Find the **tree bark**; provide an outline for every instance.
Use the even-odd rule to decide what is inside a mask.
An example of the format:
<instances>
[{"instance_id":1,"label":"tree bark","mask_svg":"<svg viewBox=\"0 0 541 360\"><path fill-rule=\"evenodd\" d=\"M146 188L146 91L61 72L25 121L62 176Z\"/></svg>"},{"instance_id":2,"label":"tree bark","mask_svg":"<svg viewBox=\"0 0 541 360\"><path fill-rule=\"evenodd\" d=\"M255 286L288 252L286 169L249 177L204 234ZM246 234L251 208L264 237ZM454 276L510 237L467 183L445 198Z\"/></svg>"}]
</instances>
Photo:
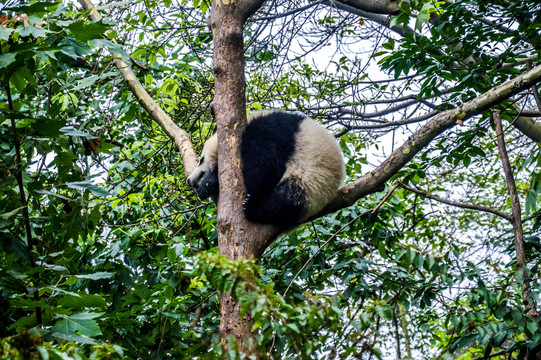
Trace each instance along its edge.
<instances>
[{"instance_id":1,"label":"tree bark","mask_svg":"<svg viewBox=\"0 0 541 360\"><path fill-rule=\"evenodd\" d=\"M394 0L340 0L334 2L338 3L342 3L350 6L357 9L365 11L370 13L383 14L397 14L399 11L398 5L398 1Z\"/></svg>"},{"instance_id":2,"label":"tree bark","mask_svg":"<svg viewBox=\"0 0 541 360\"><path fill-rule=\"evenodd\" d=\"M541 143L541 124L529 117L523 116L519 116L513 121L513 125L522 133L532 140L536 142Z\"/></svg>"},{"instance_id":3,"label":"tree bark","mask_svg":"<svg viewBox=\"0 0 541 360\"><path fill-rule=\"evenodd\" d=\"M370 12L363 7L355 6L351 3L349 4L344 1L340 1L328 0L322 2L322 4L333 7L335 7L340 10L346 11L350 13L355 14L364 18L375 22L387 28L403 37L406 33L417 37L421 37L422 35L415 32L415 30L408 26L403 26L402 24L398 24L391 27L390 24L390 17L386 15ZM362 4L360 1L355 2ZM318 0L310 0L313 2Z\"/></svg>"},{"instance_id":4,"label":"tree bark","mask_svg":"<svg viewBox=\"0 0 541 360\"><path fill-rule=\"evenodd\" d=\"M214 62L215 92L212 108L217 122L219 193L217 216L218 238L219 252L229 260L254 259L262 252L257 246L262 237L261 229L265 228L247 222L243 214L243 201L246 193L242 179L240 156L240 137L246 125L243 28L247 17L262 5L263 1L237 0L213 0L211 8L209 22L214 38ZM253 321L248 313L242 318L239 313L240 307L232 298L230 293L220 294L221 306L220 336L225 349L229 347L228 339L233 338L239 351L256 358L260 357L255 346L256 342L251 331Z\"/></svg>"}]
</instances>

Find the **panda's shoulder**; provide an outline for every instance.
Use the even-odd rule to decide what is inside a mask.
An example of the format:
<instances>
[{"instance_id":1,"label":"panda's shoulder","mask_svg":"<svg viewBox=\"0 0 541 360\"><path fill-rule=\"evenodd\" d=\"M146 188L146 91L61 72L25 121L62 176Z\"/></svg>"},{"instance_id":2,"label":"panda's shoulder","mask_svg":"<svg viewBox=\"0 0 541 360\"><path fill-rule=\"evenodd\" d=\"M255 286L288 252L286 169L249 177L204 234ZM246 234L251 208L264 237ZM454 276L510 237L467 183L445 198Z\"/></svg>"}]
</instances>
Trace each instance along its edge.
<instances>
[{"instance_id":1,"label":"panda's shoulder","mask_svg":"<svg viewBox=\"0 0 541 360\"><path fill-rule=\"evenodd\" d=\"M264 134L274 135L278 138L283 138L289 136L293 136L298 132L300 124L306 119L310 119L300 113L292 113L275 110L265 110L251 114L248 118L248 124L245 131L248 136L258 134Z\"/></svg>"}]
</instances>

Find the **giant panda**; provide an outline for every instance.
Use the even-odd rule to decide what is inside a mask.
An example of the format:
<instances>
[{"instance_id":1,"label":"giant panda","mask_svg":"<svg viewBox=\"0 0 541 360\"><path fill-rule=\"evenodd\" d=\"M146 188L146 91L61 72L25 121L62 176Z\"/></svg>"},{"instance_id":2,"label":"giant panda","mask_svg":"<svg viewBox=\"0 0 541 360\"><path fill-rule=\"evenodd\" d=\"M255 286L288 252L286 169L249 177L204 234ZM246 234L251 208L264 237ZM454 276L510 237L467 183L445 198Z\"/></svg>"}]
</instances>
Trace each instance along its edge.
<instances>
[{"instance_id":1,"label":"giant panda","mask_svg":"<svg viewBox=\"0 0 541 360\"><path fill-rule=\"evenodd\" d=\"M321 211L335 196L345 177L344 161L341 150L334 137L319 123L300 113L290 113L274 110L267 110L251 114L247 119L247 125L241 137L241 157L243 178L247 194L244 204L244 215L251 222L288 227L298 225ZM218 196L218 183L217 160L218 146L217 135L215 134L205 142L198 166L187 179L189 185L196 190L199 198L204 199L210 196L216 200Z\"/></svg>"}]
</instances>

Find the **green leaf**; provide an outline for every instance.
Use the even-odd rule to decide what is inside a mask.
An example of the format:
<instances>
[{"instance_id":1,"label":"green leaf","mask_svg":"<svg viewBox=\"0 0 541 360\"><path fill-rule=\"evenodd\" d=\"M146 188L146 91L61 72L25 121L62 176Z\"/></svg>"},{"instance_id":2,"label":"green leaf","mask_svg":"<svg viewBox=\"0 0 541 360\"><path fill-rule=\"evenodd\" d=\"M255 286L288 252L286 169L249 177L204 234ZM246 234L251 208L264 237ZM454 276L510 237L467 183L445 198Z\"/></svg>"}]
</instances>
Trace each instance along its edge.
<instances>
[{"instance_id":1,"label":"green leaf","mask_svg":"<svg viewBox=\"0 0 541 360\"><path fill-rule=\"evenodd\" d=\"M37 350L40 355L42 360L48 360L50 359L49 354L46 348L42 346L37 346Z\"/></svg>"},{"instance_id":2,"label":"green leaf","mask_svg":"<svg viewBox=\"0 0 541 360\"><path fill-rule=\"evenodd\" d=\"M95 340L87 336L69 334L57 332L53 332L51 335L56 338L59 339L67 341L75 342L85 344L95 345L99 343Z\"/></svg>"},{"instance_id":3,"label":"green leaf","mask_svg":"<svg viewBox=\"0 0 541 360\"><path fill-rule=\"evenodd\" d=\"M27 37L31 37L29 36L36 38L42 37L46 37L48 33L51 33L51 31L41 28L30 25L26 28L22 25L18 27L17 26L16 31L21 35L19 36Z\"/></svg>"},{"instance_id":4,"label":"green leaf","mask_svg":"<svg viewBox=\"0 0 541 360\"><path fill-rule=\"evenodd\" d=\"M436 262L435 258L434 257L429 255L425 259L424 265L425 265L426 270L430 271Z\"/></svg>"},{"instance_id":5,"label":"green leaf","mask_svg":"<svg viewBox=\"0 0 541 360\"><path fill-rule=\"evenodd\" d=\"M38 134L50 137L55 137L61 134L60 130L65 124L65 120L43 119L37 119L31 125L32 129L36 131Z\"/></svg>"},{"instance_id":6,"label":"green leaf","mask_svg":"<svg viewBox=\"0 0 541 360\"><path fill-rule=\"evenodd\" d=\"M500 347L503 343L507 337L507 331L503 331L493 336L493 343L495 347Z\"/></svg>"},{"instance_id":7,"label":"green leaf","mask_svg":"<svg viewBox=\"0 0 541 360\"><path fill-rule=\"evenodd\" d=\"M27 83L31 84L35 84L35 80L34 76L29 69L25 66L23 66L14 71L9 79L10 83L21 93L27 85Z\"/></svg>"},{"instance_id":8,"label":"green leaf","mask_svg":"<svg viewBox=\"0 0 541 360\"><path fill-rule=\"evenodd\" d=\"M44 15L49 12L53 12L59 6L59 2L37 1L31 4L25 4L14 7L9 8L10 11L13 12L25 14L29 15L34 14L40 17Z\"/></svg>"},{"instance_id":9,"label":"green leaf","mask_svg":"<svg viewBox=\"0 0 541 360\"><path fill-rule=\"evenodd\" d=\"M7 41L11 35L13 33L14 29L0 27L0 40L2 40Z\"/></svg>"},{"instance_id":10,"label":"green leaf","mask_svg":"<svg viewBox=\"0 0 541 360\"><path fill-rule=\"evenodd\" d=\"M468 345L474 341L478 336L478 334L476 333L472 333L461 337L451 344L450 349L453 351L458 350Z\"/></svg>"},{"instance_id":11,"label":"green leaf","mask_svg":"<svg viewBox=\"0 0 541 360\"><path fill-rule=\"evenodd\" d=\"M428 17L428 13L425 11L421 11L417 16L416 20L415 27L416 30L420 30L422 29L422 25L426 22Z\"/></svg>"},{"instance_id":12,"label":"green leaf","mask_svg":"<svg viewBox=\"0 0 541 360\"><path fill-rule=\"evenodd\" d=\"M89 133L77 130L71 127L67 126L60 129L62 133L63 133L68 136L77 137L83 137L89 139L93 139L97 138L93 135Z\"/></svg>"},{"instance_id":13,"label":"green leaf","mask_svg":"<svg viewBox=\"0 0 541 360\"><path fill-rule=\"evenodd\" d=\"M57 193L55 193L45 190L36 190L33 192L56 197L57 197L61 199L70 201L71 199L68 197L61 195Z\"/></svg>"},{"instance_id":14,"label":"green leaf","mask_svg":"<svg viewBox=\"0 0 541 360\"><path fill-rule=\"evenodd\" d=\"M538 327L537 323L533 322L527 322L526 327L526 329L530 332L530 336L536 334Z\"/></svg>"},{"instance_id":15,"label":"green leaf","mask_svg":"<svg viewBox=\"0 0 541 360\"><path fill-rule=\"evenodd\" d=\"M288 328L294 332L298 334L302 333L301 332L298 326L296 325L298 324L292 323L287 323L286 326Z\"/></svg>"},{"instance_id":16,"label":"green leaf","mask_svg":"<svg viewBox=\"0 0 541 360\"><path fill-rule=\"evenodd\" d=\"M102 296L91 294L82 293L78 293L79 296L68 295L68 294L64 296L58 300L58 305L61 305L62 307L74 309L81 308L95 307L104 308L108 306L107 302L103 298Z\"/></svg>"},{"instance_id":17,"label":"green leaf","mask_svg":"<svg viewBox=\"0 0 541 360\"><path fill-rule=\"evenodd\" d=\"M421 270L424 262L424 258L421 254L417 253L416 254L413 263L416 268Z\"/></svg>"},{"instance_id":18,"label":"green leaf","mask_svg":"<svg viewBox=\"0 0 541 360\"><path fill-rule=\"evenodd\" d=\"M98 81L104 80L110 77L116 77L117 74L114 72L108 72L98 75L93 75L86 77L82 78L82 79L77 81L77 85L70 89L70 91L76 91L84 89L92 86Z\"/></svg>"},{"instance_id":19,"label":"green leaf","mask_svg":"<svg viewBox=\"0 0 541 360\"><path fill-rule=\"evenodd\" d=\"M387 320L392 320L392 312L389 306L376 306L375 309L377 314L383 317Z\"/></svg>"},{"instance_id":20,"label":"green leaf","mask_svg":"<svg viewBox=\"0 0 541 360\"><path fill-rule=\"evenodd\" d=\"M94 194L98 196L107 196L111 195L109 192L102 188L96 185L95 185L88 181L82 181L78 182L70 182L65 184L69 187L69 188L87 190L91 191Z\"/></svg>"},{"instance_id":21,"label":"green leaf","mask_svg":"<svg viewBox=\"0 0 541 360\"><path fill-rule=\"evenodd\" d=\"M468 167L469 166L471 162L471 158L469 156L465 155L464 156L462 160L465 167Z\"/></svg>"},{"instance_id":22,"label":"green leaf","mask_svg":"<svg viewBox=\"0 0 541 360\"><path fill-rule=\"evenodd\" d=\"M377 246L379 254L384 258L388 258L388 255L386 251L385 243L383 241L379 241Z\"/></svg>"},{"instance_id":23,"label":"green leaf","mask_svg":"<svg viewBox=\"0 0 541 360\"><path fill-rule=\"evenodd\" d=\"M389 39L387 42L382 44L382 47L389 50L393 50L394 48L395 43L393 39Z\"/></svg>"},{"instance_id":24,"label":"green leaf","mask_svg":"<svg viewBox=\"0 0 541 360\"><path fill-rule=\"evenodd\" d=\"M0 54L0 68L4 68L15 61L16 55L14 54L9 53L7 54Z\"/></svg>"},{"instance_id":25,"label":"green leaf","mask_svg":"<svg viewBox=\"0 0 541 360\"><path fill-rule=\"evenodd\" d=\"M104 33L110 28L110 25L104 24L102 20L98 20L100 21L85 23L87 22L78 22L70 24L68 27L73 34L77 40L85 42L90 40L95 39L101 38Z\"/></svg>"},{"instance_id":26,"label":"green leaf","mask_svg":"<svg viewBox=\"0 0 541 360\"><path fill-rule=\"evenodd\" d=\"M407 265L408 265L412 264L416 256L416 252L412 249L408 249L405 255L405 257L407 261Z\"/></svg>"},{"instance_id":27,"label":"green leaf","mask_svg":"<svg viewBox=\"0 0 541 360\"><path fill-rule=\"evenodd\" d=\"M7 220L13 217L19 213L25 207L19 207L7 212L0 214L0 219L4 219Z\"/></svg>"},{"instance_id":28,"label":"green leaf","mask_svg":"<svg viewBox=\"0 0 541 360\"><path fill-rule=\"evenodd\" d=\"M91 44L95 47L106 47L110 49L114 52L117 53L125 59L130 59L130 56L126 52L122 46L112 41L105 39L96 39L91 41Z\"/></svg>"},{"instance_id":29,"label":"green leaf","mask_svg":"<svg viewBox=\"0 0 541 360\"><path fill-rule=\"evenodd\" d=\"M90 53L91 49L89 45L85 42L77 41L73 36L68 36L63 39L59 44L62 48L61 52L66 55L70 57L75 59L80 56L83 56Z\"/></svg>"},{"instance_id":30,"label":"green leaf","mask_svg":"<svg viewBox=\"0 0 541 360\"><path fill-rule=\"evenodd\" d=\"M402 23L402 18L398 15L392 15L390 18L389 24L389 28L392 28L398 24L399 22Z\"/></svg>"},{"instance_id":31,"label":"green leaf","mask_svg":"<svg viewBox=\"0 0 541 360\"><path fill-rule=\"evenodd\" d=\"M52 327L51 332L56 332L61 334L65 336L69 336L73 335L77 332L84 336L89 337L101 335L101 332L97 323L94 319L103 315L104 313L81 312L70 316L64 317L60 320Z\"/></svg>"}]
</instances>

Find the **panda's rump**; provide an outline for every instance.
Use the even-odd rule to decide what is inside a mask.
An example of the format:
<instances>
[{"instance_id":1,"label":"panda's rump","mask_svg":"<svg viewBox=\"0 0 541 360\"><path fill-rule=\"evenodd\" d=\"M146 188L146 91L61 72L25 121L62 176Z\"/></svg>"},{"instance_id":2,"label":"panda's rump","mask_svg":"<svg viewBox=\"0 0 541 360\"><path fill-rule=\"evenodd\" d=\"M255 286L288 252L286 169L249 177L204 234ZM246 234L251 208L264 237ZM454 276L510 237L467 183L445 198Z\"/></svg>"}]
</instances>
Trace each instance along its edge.
<instances>
[{"instance_id":1,"label":"panda's rump","mask_svg":"<svg viewBox=\"0 0 541 360\"><path fill-rule=\"evenodd\" d=\"M307 200L305 218L315 215L335 197L338 189L344 180L345 174L344 163L341 151L333 135L328 132L323 126L310 118L306 118L300 125L296 140L296 147L287 165L287 169L283 176L281 181L291 178L298 178L302 179L301 188Z\"/></svg>"}]
</instances>

